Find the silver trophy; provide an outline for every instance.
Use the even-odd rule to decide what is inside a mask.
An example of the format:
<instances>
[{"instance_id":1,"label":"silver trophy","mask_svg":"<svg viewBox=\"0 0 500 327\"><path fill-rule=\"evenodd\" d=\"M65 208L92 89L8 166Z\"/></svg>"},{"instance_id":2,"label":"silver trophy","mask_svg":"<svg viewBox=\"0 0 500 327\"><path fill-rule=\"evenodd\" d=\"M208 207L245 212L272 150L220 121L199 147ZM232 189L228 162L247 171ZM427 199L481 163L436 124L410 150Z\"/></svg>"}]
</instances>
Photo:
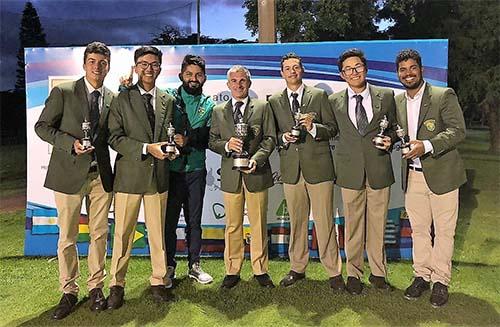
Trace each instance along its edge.
<instances>
[{"instance_id":1,"label":"silver trophy","mask_svg":"<svg viewBox=\"0 0 500 327\"><path fill-rule=\"evenodd\" d=\"M243 149L241 153L234 152L232 156L233 158L233 169L237 169L242 170L249 169L249 153ZM248 134L248 124L244 123L241 117L240 120L235 126L235 137L243 141L244 142Z\"/></svg>"},{"instance_id":2,"label":"silver trophy","mask_svg":"<svg viewBox=\"0 0 500 327\"><path fill-rule=\"evenodd\" d=\"M91 128L91 122L90 122L85 119L84 122L82 122L81 126L84 136L82 140L81 141L82 147L83 145L84 150L86 150L92 147L90 134Z\"/></svg>"},{"instance_id":3,"label":"silver trophy","mask_svg":"<svg viewBox=\"0 0 500 327\"><path fill-rule=\"evenodd\" d=\"M401 142L399 146L399 148L401 151L402 155L406 155L410 150L410 146L409 142L406 141L406 133L404 129L401 126L397 125L396 135L399 137Z\"/></svg>"},{"instance_id":4,"label":"silver trophy","mask_svg":"<svg viewBox=\"0 0 500 327\"><path fill-rule=\"evenodd\" d=\"M290 132L291 136L298 138L299 137L301 133L301 129L300 120L302 116L302 115L299 110L298 112L295 113L294 118L295 125L292 128Z\"/></svg>"},{"instance_id":5,"label":"silver trophy","mask_svg":"<svg viewBox=\"0 0 500 327\"><path fill-rule=\"evenodd\" d=\"M378 134L374 137L373 141L372 141L376 148L383 150L385 150L384 144L383 140L385 136L384 134L385 130L388 126L389 124L389 120L388 122L387 118L385 114L384 116L380 122L379 124L380 130Z\"/></svg>"},{"instance_id":6,"label":"silver trophy","mask_svg":"<svg viewBox=\"0 0 500 327\"><path fill-rule=\"evenodd\" d=\"M176 145L174 140L175 132L176 132L175 127L173 127L172 123L169 123L169 127L167 129L167 144L163 145L162 148L163 152L169 155L176 154Z\"/></svg>"}]
</instances>

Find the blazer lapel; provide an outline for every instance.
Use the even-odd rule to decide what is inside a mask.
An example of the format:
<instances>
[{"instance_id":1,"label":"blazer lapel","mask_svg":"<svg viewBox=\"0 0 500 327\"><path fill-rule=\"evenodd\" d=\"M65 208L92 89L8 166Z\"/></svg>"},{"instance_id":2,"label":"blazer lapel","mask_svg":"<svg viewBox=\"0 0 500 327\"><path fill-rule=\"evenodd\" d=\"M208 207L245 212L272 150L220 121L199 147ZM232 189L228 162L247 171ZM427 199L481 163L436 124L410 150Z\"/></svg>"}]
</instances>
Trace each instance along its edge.
<instances>
[{"instance_id":1,"label":"blazer lapel","mask_svg":"<svg viewBox=\"0 0 500 327\"><path fill-rule=\"evenodd\" d=\"M249 97L248 99L247 106L246 106L243 118L243 120L245 123L249 123L248 122L253 113L254 105L251 99Z\"/></svg>"},{"instance_id":2,"label":"blazer lapel","mask_svg":"<svg viewBox=\"0 0 500 327\"><path fill-rule=\"evenodd\" d=\"M106 88L104 86L103 90L104 92L103 106L100 114L99 123L100 128L104 127L105 122L110 108L110 106L112 99L112 95L110 91Z\"/></svg>"},{"instance_id":3,"label":"blazer lapel","mask_svg":"<svg viewBox=\"0 0 500 327\"><path fill-rule=\"evenodd\" d=\"M431 100L431 93L430 86L427 82L425 88L423 95L422 96L422 100L419 113L419 117L418 122L417 131L419 130L430 108Z\"/></svg>"},{"instance_id":4,"label":"blazer lapel","mask_svg":"<svg viewBox=\"0 0 500 327\"><path fill-rule=\"evenodd\" d=\"M150 124L146 113L145 104L143 99L137 86L138 85L134 85L129 92L129 96L131 105L139 120L149 137L151 142L153 139L153 133L151 130Z\"/></svg>"},{"instance_id":5,"label":"blazer lapel","mask_svg":"<svg viewBox=\"0 0 500 327\"><path fill-rule=\"evenodd\" d=\"M371 98L373 115L372 119L369 124L367 130L370 130L374 128L378 128L379 124L379 122L382 118L381 116L380 118L381 112L382 96L379 91L378 89L374 88L370 85L369 86L369 90Z\"/></svg>"},{"instance_id":6,"label":"blazer lapel","mask_svg":"<svg viewBox=\"0 0 500 327\"><path fill-rule=\"evenodd\" d=\"M87 92L84 80L85 79L81 78L76 82L75 87L75 94L81 104L80 108L81 109L76 111L78 112L82 122L85 120L90 121L90 111L89 104L87 96Z\"/></svg>"},{"instance_id":7,"label":"blazer lapel","mask_svg":"<svg viewBox=\"0 0 500 327\"><path fill-rule=\"evenodd\" d=\"M304 90L301 103L301 111L302 113L306 112L306 109L309 108L309 104L312 98L312 95L310 89L306 86L304 84Z\"/></svg>"},{"instance_id":8,"label":"blazer lapel","mask_svg":"<svg viewBox=\"0 0 500 327\"><path fill-rule=\"evenodd\" d=\"M224 108L224 118L232 134L233 136L235 132L234 122L233 111L232 103L231 100L228 100Z\"/></svg>"},{"instance_id":9,"label":"blazer lapel","mask_svg":"<svg viewBox=\"0 0 500 327\"><path fill-rule=\"evenodd\" d=\"M407 103L406 98L407 97L403 96L399 99L399 106L398 106L401 119L400 124L400 128L401 126L404 130L406 134L408 134L408 130L407 111Z\"/></svg>"},{"instance_id":10,"label":"blazer lapel","mask_svg":"<svg viewBox=\"0 0 500 327\"><path fill-rule=\"evenodd\" d=\"M280 100L281 108L283 108L285 109L283 113L288 119L289 123L293 126L295 123L294 117L291 109L289 100L288 98L287 89L285 89L282 93Z\"/></svg>"},{"instance_id":11,"label":"blazer lapel","mask_svg":"<svg viewBox=\"0 0 500 327\"><path fill-rule=\"evenodd\" d=\"M158 142L160 138L162 129L162 127L168 127L166 126L162 126L164 125L166 110L166 93L158 88L157 88L156 92L155 115L155 125L154 138L154 142Z\"/></svg>"}]
</instances>

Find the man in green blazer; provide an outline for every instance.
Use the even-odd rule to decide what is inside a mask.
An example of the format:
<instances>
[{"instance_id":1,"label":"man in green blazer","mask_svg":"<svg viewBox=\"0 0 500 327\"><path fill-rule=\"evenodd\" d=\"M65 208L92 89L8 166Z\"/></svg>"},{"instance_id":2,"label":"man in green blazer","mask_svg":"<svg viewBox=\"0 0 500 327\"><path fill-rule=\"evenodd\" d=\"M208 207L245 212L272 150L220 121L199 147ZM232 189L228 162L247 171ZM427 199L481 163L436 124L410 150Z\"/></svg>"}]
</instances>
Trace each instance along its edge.
<instances>
[{"instance_id":1,"label":"man in green blazer","mask_svg":"<svg viewBox=\"0 0 500 327\"><path fill-rule=\"evenodd\" d=\"M331 288L335 291L344 290L344 282L341 275L341 262L334 225L333 208L333 191L334 169L328 140L333 136L334 117L329 105L326 93L322 90L304 85L302 81L304 70L301 58L292 52L282 57L281 64L281 74L287 85L285 90L270 97L269 102L276 121L279 149L281 178L290 218L290 233L289 252L291 271L281 280L280 285L286 287L294 284L305 277L305 271L309 260L308 231L309 216L311 208L317 237L319 258L328 274ZM300 133L296 138L291 131L294 126Z\"/></svg>"},{"instance_id":2,"label":"man in green blazer","mask_svg":"<svg viewBox=\"0 0 500 327\"><path fill-rule=\"evenodd\" d=\"M86 76L74 82L63 83L54 87L45 103L45 106L35 126L35 131L39 137L53 146L44 186L54 191L58 215L59 236L58 245L58 254L60 287L63 295L53 315L53 319L62 319L71 313L78 300L79 287L76 281L79 275L79 264L76 244L82 201L86 197L87 213L89 220L90 243L88 257L89 276L87 283L90 294L90 310L99 311L106 309L106 302L102 291L104 280L106 276L105 265L109 210L112 199L113 178L107 141L109 133L107 128L109 107L114 94L102 84L109 70L110 52L105 44L98 42L89 43L84 52L83 68ZM82 126L83 121L90 123L89 131L91 146L86 148L81 142L84 137Z\"/></svg>"},{"instance_id":3,"label":"man in green blazer","mask_svg":"<svg viewBox=\"0 0 500 327\"><path fill-rule=\"evenodd\" d=\"M336 182L341 188L345 221L345 248L348 279L346 287L348 292L354 295L361 294L363 285L360 280L363 275L364 250L366 250L371 271L369 281L376 288L390 290L390 286L385 280L387 273L384 237L390 193L390 187L394 182L393 172L389 150L392 137L384 136L384 146L377 147L371 142L380 131L379 124L385 116L389 122L387 133L391 134L392 127L395 123L395 111L394 94L392 90L368 85L366 78L368 68L366 58L360 49L350 49L343 52L338 60L338 68L341 76L348 84L348 88L329 96L335 118L337 139L334 155L334 160L337 177Z\"/></svg>"},{"instance_id":4,"label":"man in green blazer","mask_svg":"<svg viewBox=\"0 0 500 327\"><path fill-rule=\"evenodd\" d=\"M448 300L448 286L451 276L451 262L454 244L454 236L458 214L459 187L467 181L463 164L456 147L465 139L465 124L462 111L455 93L452 89L433 86L423 80L423 69L420 54L411 48L400 52L396 58L397 71L399 79L406 91L396 97L397 119L400 126L408 133L411 150L402 159L402 185L405 192L405 205L412 228L414 282L405 290L405 298L412 300L417 298L433 284L430 301L433 307L443 306ZM434 240L431 236L430 225L434 225Z\"/></svg>"},{"instance_id":5,"label":"man in green blazer","mask_svg":"<svg viewBox=\"0 0 500 327\"><path fill-rule=\"evenodd\" d=\"M221 163L221 189L223 193L226 218L224 259L226 275L220 287L229 289L236 286L240 279L240 273L244 257L243 221L244 209L246 203L251 232L250 251L252 269L256 280L262 287L273 288L274 284L268 274L267 204L268 200L268 188L273 185L271 167L268 159L276 144L275 129L271 111L264 101L249 98L248 94L251 84L251 75L246 67L235 65L228 70L227 75L228 80L227 85L231 92L232 99L215 107L213 111L209 142L209 148L222 156ZM233 169L232 153L241 153L244 149L249 155L249 169L239 170ZM243 140L235 137L235 124L242 121L248 125L248 136Z\"/></svg>"},{"instance_id":6,"label":"man in green blazer","mask_svg":"<svg viewBox=\"0 0 500 327\"><path fill-rule=\"evenodd\" d=\"M115 198L115 221L113 251L111 266L110 294L108 298L108 308L117 309L123 306L125 279L133 243L135 230L141 202L144 204L144 213L152 267L152 273L150 279L152 298L158 302L167 301L171 298L165 289L173 284L167 276L164 230L169 174L169 166L166 153L162 152L162 146L167 143L167 128L172 119L174 98L156 87L155 82L161 71L162 53L156 47L146 46L137 49L134 54L135 71L138 76L138 83L129 89L122 91L112 103L109 121L110 138L109 143L117 153L115 168L116 175L114 184Z\"/></svg>"}]
</instances>

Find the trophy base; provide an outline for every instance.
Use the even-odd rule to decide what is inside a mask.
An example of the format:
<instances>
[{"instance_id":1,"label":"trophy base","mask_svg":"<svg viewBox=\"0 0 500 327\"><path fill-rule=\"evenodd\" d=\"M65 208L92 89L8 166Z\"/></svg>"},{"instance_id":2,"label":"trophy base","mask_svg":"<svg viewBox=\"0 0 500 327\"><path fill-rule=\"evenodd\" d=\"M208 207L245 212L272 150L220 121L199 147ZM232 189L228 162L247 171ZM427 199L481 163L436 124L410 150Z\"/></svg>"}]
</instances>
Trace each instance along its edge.
<instances>
[{"instance_id":1,"label":"trophy base","mask_svg":"<svg viewBox=\"0 0 500 327\"><path fill-rule=\"evenodd\" d=\"M301 131L299 128L293 127L295 128L292 128L290 132L291 136L296 137L296 138L300 137Z\"/></svg>"},{"instance_id":2,"label":"trophy base","mask_svg":"<svg viewBox=\"0 0 500 327\"><path fill-rule=\"evenodd\" d=\"M409 146L403 146L405 147L401 147L401 151L402 155L405 155L409 153L410 151L410 150Z\"/></svg>"},{"instance_id":3,"label":"trophy base","mask_svg":"<svg viewBox=\"0 0 500 327\"><path fill-rule=\"evenodd\" d=\"M373 139L373 143L376 148L384 150L385 148L383 140L383 136L378 135Z\"/></svg>"},{"instance_id":4,"label":"trophy base","mask_svg":"<svg viewBox=\"0 0 500 327\"><path fill-rule=\"evenodd\" d=\"M175 154L176 152L176 146L174 145L166 144L168 145L163 145L162 147L162 151L167 154Z\"/></svg>"},{"instance_id":5,"label":"trophy base","mask_svg":"<svg viewBox=\"0 0 500 327\"><path fill-rule=\"evenodd\" d=\"M237 157L233 158L233 170L246 170L250 169L249 166L249 158L247 157Z\"/></svg>"},{"instance_id":6,"label":"trophy base","mask_svg":"<svg viewBox=\"0 0 500 327\"><path fill-rule=\"evenodd\" d=\"M92 145L90 141L91 140L83 139L81 143L84 149L85 150L86 150L92 147Z\"/></svg>"}]
</instances>

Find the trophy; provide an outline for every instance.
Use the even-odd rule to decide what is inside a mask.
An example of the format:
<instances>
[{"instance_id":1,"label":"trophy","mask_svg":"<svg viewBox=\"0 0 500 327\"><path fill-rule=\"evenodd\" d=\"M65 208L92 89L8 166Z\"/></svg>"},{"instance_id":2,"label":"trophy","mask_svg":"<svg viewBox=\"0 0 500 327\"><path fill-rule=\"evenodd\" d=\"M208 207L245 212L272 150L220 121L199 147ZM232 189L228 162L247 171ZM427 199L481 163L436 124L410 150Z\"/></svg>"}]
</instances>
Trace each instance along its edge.
<instances>
[{"instance_id":1,"label":"trophy","mask_svg":"<svg viewBox=\"0 0 500 327\"><path fill-rule=\"evenodd\" d=\"M162 148L163 152L169 155L176 154L176 145L174 139L175 133L176 131L172 124L173 123L169 123L169 127L167 129L167 144L163 145Z\"/></svg>"},{"instance_id":2,"label":"trophy","mask_svg":"<svg viewBox=\"0 0 500 327\"><path fill-rule=\"evenodd\" d=\"M232 156L233 158L233 169L237 169L242 170L249 168L249 155L247 151L243 150L239 153L234 152ZM244 142L248 134L248 124L244 123L241 117L239 121L235 126L235 137L243 141Z\"/></svg>"},{"instance_id":3,"label":"trophy","mask_svg":"<svg viewBox=\"0 0 500 327\"><path fill-rule=\"evenodd\" d=\"M84 150L86 150L92 147L90 134L91 128L91 123L85 119L84 122L82 122L81 126L84 136L81 142L82 146L83 146Z\"/></svg>"},{"instance_id":4,"label":"trophy","mask_svg":"<svg viewBox=\"0 0 500 327\"><path fill-rule=\"evenodd\" d=\"M374 137L373 141L372 141L376 148L383 150L385 149L383 140L385 136L384 134L385 130L388 126L389 124L389 120L388 122L387 118L385 114L384 116L380 122L379 124L380 130L378 134Z\"/></svg>"},{"instance_id":5,"label":"trophy","mask_svg":"<svg viewBox=\"0 0 500 327\"><path fill-rule=\"evenodd\" d=\"M406 133L404 129L401 126L397 125L396 135L400 138L401 144L400 143L399 148L401 151L402 155L406 155L410 150L410 145L407 141L406 143Z\"/></svg>"},{"instance_id":6,"label":"trophy","mask_svg":"<svg viewBox=\"0 0 500 327\"><path fill-rule=\"evenodd\" d=\"M297 111L294 116L295 125L292 128L290 134L294 137L299 138L299 137L301 133L301 126L299 120L300 122L301 115L300 111Z\"/></svg>"}]
</instances>

